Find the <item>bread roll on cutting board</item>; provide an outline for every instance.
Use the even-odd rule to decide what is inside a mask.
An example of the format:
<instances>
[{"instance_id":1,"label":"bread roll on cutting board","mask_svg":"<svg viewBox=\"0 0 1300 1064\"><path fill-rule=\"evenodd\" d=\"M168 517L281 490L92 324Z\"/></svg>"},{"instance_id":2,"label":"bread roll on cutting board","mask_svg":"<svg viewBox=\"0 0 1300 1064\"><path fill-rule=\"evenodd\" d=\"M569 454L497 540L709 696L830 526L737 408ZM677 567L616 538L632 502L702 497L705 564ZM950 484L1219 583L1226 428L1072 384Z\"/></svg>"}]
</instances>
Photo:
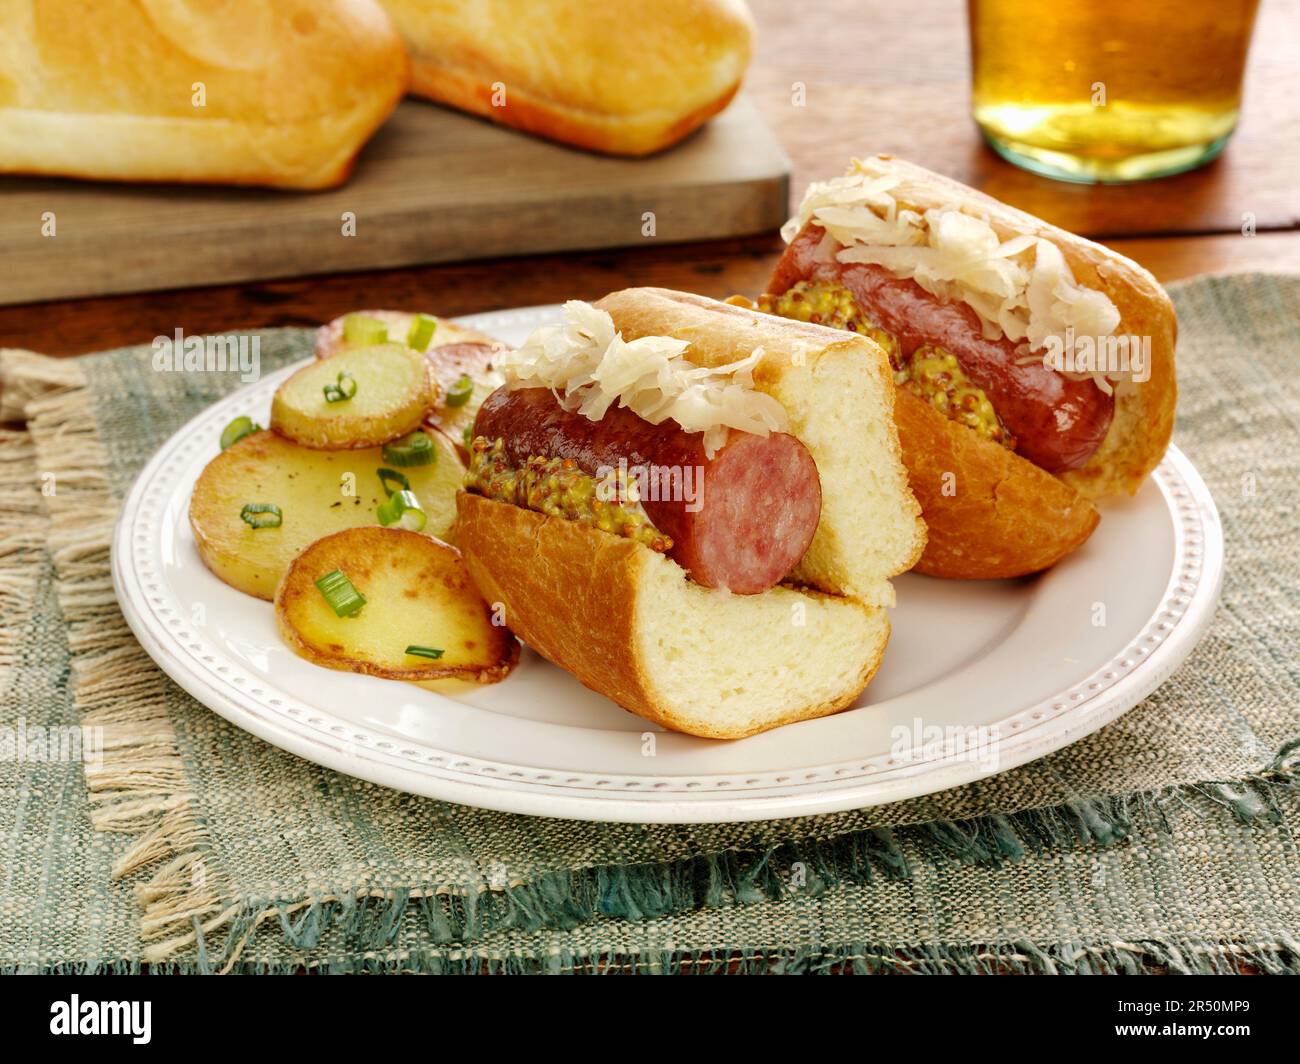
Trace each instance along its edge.
<instances>
[{"instance_id":1,"label":"bread roll on cutting board","mask_svg":"<svg viewBox=\"0 0 1300 1064\"><path fill-rule=\"evenodd\" d=\"M673 145L725 107L737 91L750 57L754 24L742 0L382 0L412 53L413 92L537 135L604 153L639 156Z\"/></svg>"},{"instance_id":2,"label":"bread roll on cutting board","mask_svg":"<svg viewBox=\"0 0 1300 1064\"><path fill-rule=\"evenodd\" d=\"M331 186L345 179L361 146L393 109L408 85L409 65L400 40L377 0L214 0L202 4L178 0L0 0L0 172L58 175L101 179L247 184L307 189Z\"/></svg>"}]
</instances>

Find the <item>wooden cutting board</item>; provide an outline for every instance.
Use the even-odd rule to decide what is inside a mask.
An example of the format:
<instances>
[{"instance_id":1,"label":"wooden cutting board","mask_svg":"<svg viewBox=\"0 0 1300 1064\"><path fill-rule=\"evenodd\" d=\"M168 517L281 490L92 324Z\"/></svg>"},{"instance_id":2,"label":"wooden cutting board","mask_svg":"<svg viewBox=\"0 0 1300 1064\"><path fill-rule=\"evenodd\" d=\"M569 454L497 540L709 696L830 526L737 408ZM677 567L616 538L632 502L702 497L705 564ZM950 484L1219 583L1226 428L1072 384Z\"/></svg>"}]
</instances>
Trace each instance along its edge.
<instances>
[{"instance_id":1,"label":"wooden cutting board","mask_svg":"<svg viewBox=\"0 0 1300 1064\"><path fill-rule=\"evenodd\" d=\"M321 193L176 186L117 185L66 180L0 177L0 304L204 285L481 258L729 237L775 229L787 218L790 161L744 97L680 146L645 160L612 159L554 145L441 107L408 99L367 146L348 185Z\"/></svg>"}]
</instances>

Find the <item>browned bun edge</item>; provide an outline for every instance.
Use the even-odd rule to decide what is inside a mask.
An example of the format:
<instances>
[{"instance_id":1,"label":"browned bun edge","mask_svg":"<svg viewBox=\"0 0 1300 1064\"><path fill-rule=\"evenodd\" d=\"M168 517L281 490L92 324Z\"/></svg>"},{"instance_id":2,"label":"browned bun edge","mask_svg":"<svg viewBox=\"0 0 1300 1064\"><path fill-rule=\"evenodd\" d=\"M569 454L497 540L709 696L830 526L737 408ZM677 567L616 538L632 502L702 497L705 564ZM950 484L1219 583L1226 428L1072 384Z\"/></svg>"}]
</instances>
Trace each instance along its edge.
<instances>
[{"instance_id":1,"label":"browned bun edge","mask_svg":"<svg viewBox=\"0 0 1300 1064\"><path fill-rule=\"evenodd\" d=\"M507 625L529 646L583 683L643 717L673 726L651 696L649 678L644 675L634 651L633 623L641 546L630 540L463 491L457 498L457 536L472 578L487 602L504 604Z\"/></svg>"},{"instance_id":2,"label":"browned bun edge","mask_svg":"<svg viewBox=\"0 0 1300 1064\"><path fill-rule=\"evenodd\" d=\"M1045 222L956 181L901 160L879 155L905 182L892 192L901 206L922 212L929 208L961 207L966 213L986 219L1003 240L1021 234L1041 237L1059 247L1079 284L1106 293L1122 315L1116 334L1151 338L1151 379L1117 389L1113 424L1099 449L1082 468L1061 474L1060 479L1091 500L1110 495L1133 494L1164 455L1172 434L1176 396L1175 362L1176 316L1168 294L1147 270L1113 250Z\"/></svg>"},{"instance_id":3,"label":"browned bun edge","mask_svg":"<svg viewBox=\"0 0 1300 1064\"><path fill-rule=\"evenodd\" d=\"M557 103L516 90L508 107L494 107L491 102L494 92L493 84L473 74L416 58L413 69L412 93L542 138L607 155L639 157L659 152L679 142L729 105L740 87L739 79L716 98L687 113L666 120L657 117L640 120L594 114L568 109Z\"/></svg>"},{"instance_id":4,"label":"browned bun edge","mask_svg":"<svg viewBox=\"0 0 1300 1064\"><path fill-rule=\"evenodd\" d=\"M915 569L937 577L965 579L996 579L1020 576L1046 569L1080 546L1091 535L1100 518L1094 506L1068 485L1019 456L950 419L907 390L899 388L894 412L912 491L919 501L930 533L925 550Z\"/></svg>"},{"instance_id":5,"label":"browned bun edge","mask_svg":"<svg viewBox=\"0 0 1300 1064\"><path fill-rule=\"evenodd\" d=\"M670 729L710 738L738 738L788 723L827 715L850 706L877 670L889 634L886 612L817 592L782 589L783 594L805 596L810 607L819 600L841 603L846 616L862 619L867 637L858 641L857 657L846 664L840 685L826 696L801 703L796 690L788 708L746 718L709 713L708 680L700 679L703 708L674 697L647 655L646 646L657 638L670 641L693 621L680 608L669 611L675 630L660 633L640 631L665 588L660 567L673 565L641 544L572 522L464 492L458 496L457 539L472 578L487 602L504 605L506 624L532 649L627 710ZM735 653L734 632L717 633L716 654ZM733 597L742 604L749 597Z\"/></svg>"}]
</instances>

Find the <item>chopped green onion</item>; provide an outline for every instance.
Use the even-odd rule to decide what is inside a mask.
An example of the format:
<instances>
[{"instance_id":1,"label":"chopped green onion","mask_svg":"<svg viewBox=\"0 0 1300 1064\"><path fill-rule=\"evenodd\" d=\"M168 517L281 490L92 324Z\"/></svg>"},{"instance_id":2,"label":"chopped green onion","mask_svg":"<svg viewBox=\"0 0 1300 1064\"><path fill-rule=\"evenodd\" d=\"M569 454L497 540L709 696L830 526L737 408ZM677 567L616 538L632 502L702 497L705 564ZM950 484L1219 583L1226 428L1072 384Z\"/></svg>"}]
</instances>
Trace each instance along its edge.
<instances>
[{"instance_id":1,"label":"chopped green onion","mask_svg":"<svg viewBox=\"0 0 1300 1064\"><path fill-rule=\"evenodd\" d=\"M437 328L436 318L427 314L417 314L409 330L406 342L407 346L423 353L427 348Z\"/></svg>"},{"instance_id":2,"label":"chopped green onion","mask_svg":"<svg viewBox=\"0 0 1300 1064\"><path fill-rule=\"evenodd\" d=\"M388 325L379 319L356 313L346 315L343 324L343 333L346 346L368 346L388 342Z\"/></svg>"},{"instance_id":3,"label":"chopped green onion","mask_svg":"<svg viewBox=\"0 0 1300 1064\"><path fill-rule=\"evenodd\" d=\"M429 464L435 461L436 455L432 440L426 433L417 429L406 436L384 445L381 453L384 460L392 465L405 468Z\"/></svg>"},{"instance_id":4,"label":"chopped green onion","mask_svg":"<svg viewBox=\"0 0 1300 1064\"><path fill-rule=\"evenodd\" d=\"M366 599L355 587L342 571L336 569L315 581L316 586L337 616L342 617L354 616L366 603Z\"/></svg>"},{"instance_id":5,"label":"chopped green onion","mask_svg":"<svg viewBox=\"0 0 1300 1064\"><path fill-rule=\"evenodd\" d=\"M254 529L273 527L280 527L282 523L282 512L277 505L268 503L250 503L243 506L240 515L241 519Z\"/></svg>"},{"instance_id":6,"label":"chopped green onion","mask_svg":"<svg viewBox=\"0 0 1300 1064\"><path fill-rule=\"evenodd\" d=\"M241 416L234 419L223 429L220 439L220 446L223 451L246 436L256 432L261 431L261 427L250 418L246 416Z\"/></svg>"},{"instance_id":7,"label":"chopped green onion","mask_svg":"<svg viewBox=\"0 0 1300 1064\"><path fill-rule=\"evenodd\" d=\"M415 493L407 490L392 493L387 501L378 507L377 514L380 524L386 527L398 523L402 528L412 531L421 531L426 525L427 517Z\"/></svg>"},{"instance_id":8,"label":"chopped green onion","mask_svg":"<svg viewBox=\"0 0 1300 1064\"><path fill-rule=\"evenodd\" d=\"M401 490L409 490L411 485L407 477L398 471L383 467L379 467L377 473L384 491L389 494ZM390 481L398 486L390 486Z\"/></svg>"},{"instance_id":9,"label":"chopped green onion","mask_svg":"<svg viewBox=\"0 0 1300 1064\"><path fill-rule=\"evenodd\" d=\"M474 437L474 425L470 424L464 428L462 438L466 450L471 450Z\"/></svg>"},{"instance_id":10,"label":"chopped green onion","mask_svg":"<svg viewBox=\"0 0 1300 1064\"><path fill-rule=\"evenodd\" d=\"M427 658L436 660L441 657L445 652L441 649L428 647L417 645L411 645L406 647L404 653L408 655Z\"/></svg>"},{"instance_id":11,"label":"chopped green onion","mask_svg":"<svg viewBox=\"0 0 1300 1064\"><path fill-rule=\"evenodd\" d=\"M353 398L357 391L357 383L354 377L345 371L340 371L337 376L337 383L323 386L323 394L327 403L334 403L344 401Z\"/></svg>"},{"instance_id":12,"label":"chopped green onion","mask_svg":"<svg viewBox=\"0 0 1300 1064\"><path fill-rule=\"evenodd\" d=\"M474 382L468 375L464 375L449 388L445 401L447 407L457 407L465 405L473 395L474 387Z\"/></svg>"}]
</instances>

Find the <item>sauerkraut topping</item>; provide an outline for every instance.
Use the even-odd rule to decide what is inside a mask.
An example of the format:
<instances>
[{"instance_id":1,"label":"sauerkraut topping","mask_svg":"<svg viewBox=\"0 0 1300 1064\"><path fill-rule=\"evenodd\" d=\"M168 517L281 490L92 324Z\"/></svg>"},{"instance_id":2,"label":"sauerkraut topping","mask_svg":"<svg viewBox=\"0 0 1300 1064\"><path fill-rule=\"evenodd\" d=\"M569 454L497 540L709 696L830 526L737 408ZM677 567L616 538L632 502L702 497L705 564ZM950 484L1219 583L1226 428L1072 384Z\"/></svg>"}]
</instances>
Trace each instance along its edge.
<instances>
[{"instance_id":1,"label":"sauerkraut topping","mask_svg":"<svg viewBox=\"0 0 1300 1064\"><path fill-rule=\"evenodd\" d=\"M908 278L942 301L963 301L977 313L986 339L1008 339L1026 345L1026 355L1047 349L1050 340L1072 345L1074 337L1104 338L1113 335L1120 323L1120 311L1105 293L1079 285L1058 246L1041 237L1022 235L1003 241L987 220L957 208L929 209L922 213L900 206L898 200L907 198L906 180L883 159L854 160L847 175L810 186L797 212L781 230L788 243L811 221L827 233L819 252L827 261L878 264L899 278ZM1104 392L1111 392L1110 382L1126 379L1125 372L1110 370L1066 375L1093 379Z\"/></svg>"},{"instance_id":2,"label":"sauerkraut topping","mask_svg":"<svg viewBox=\"0 0 1300 1064\"><path fill-rule=\"evenodd\" d=\"M715 368L701 367L688 360L689 342L669 337L652 335L625 342L608 313L580 300L565 303L563 324L537 329L518 350L501 355L495 362L510 388L547 387L565 408L598 422L614 404L627 408L654 425L670 419L687 432L702 432L705 455L711 459L733 429L762 436L788 430L787 412L776 399L756 389L751 373L762 357L762 348L755 348L747 358Z\"/></svg>"}]
</instances>

